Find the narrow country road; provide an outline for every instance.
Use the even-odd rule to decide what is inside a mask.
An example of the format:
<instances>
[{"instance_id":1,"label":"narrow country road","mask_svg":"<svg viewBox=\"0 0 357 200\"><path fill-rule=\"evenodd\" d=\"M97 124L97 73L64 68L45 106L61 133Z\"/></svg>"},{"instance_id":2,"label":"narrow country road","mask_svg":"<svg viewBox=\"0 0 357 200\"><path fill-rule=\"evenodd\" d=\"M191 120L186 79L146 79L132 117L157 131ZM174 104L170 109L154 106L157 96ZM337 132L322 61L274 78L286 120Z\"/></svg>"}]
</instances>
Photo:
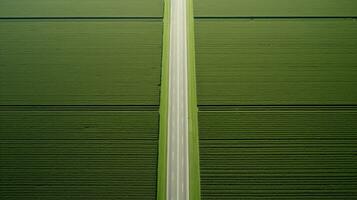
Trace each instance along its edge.
<instances>
[{"instance_id":1,"label":"narrow country road","mask_svg":"<svg viewBox=\"0 0 357 200\"><path fill-rule=\"evenodd\" d=\"M168 128L168 132L167 185L167 200L189 200L189 181L188 128L188 82L187 68L188 64L187 55L187 13L186 9L187 5L187 0L171 0L170 29L169 77L169 93Z\"/></svg>"}]
</instances>

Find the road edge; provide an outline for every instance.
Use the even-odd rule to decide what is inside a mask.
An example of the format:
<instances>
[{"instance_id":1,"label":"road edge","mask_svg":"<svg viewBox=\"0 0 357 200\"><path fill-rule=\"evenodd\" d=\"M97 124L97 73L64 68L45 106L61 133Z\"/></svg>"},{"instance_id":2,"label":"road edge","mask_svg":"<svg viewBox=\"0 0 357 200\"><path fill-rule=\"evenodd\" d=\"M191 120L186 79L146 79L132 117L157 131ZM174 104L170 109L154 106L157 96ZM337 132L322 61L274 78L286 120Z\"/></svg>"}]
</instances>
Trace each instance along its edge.
<instances>
[{"instance_id":1,"label":"road edge","mask_svg":"<svg viewBox=\"0 0 357 200\"><path fill-rule=\"evenodd\" d=\"M169 56L170 34L170 0L163 0L163 9L162 46L162 55L160 91L160 105L159 114L160 118L159 123L159 141L157 179L157 200L166 200L167 165L167 145L168 123L168 89L169 67Z\"/></svg>"},{"instance_id":2,"label":"road edge","mask_svg":"<svg viewBox=\"0 0 357 200\"><path fill-rule=\"evenodd\" d=\"M201 200L200 181L200 176L199 143L198 115L197 99L196 86L196 80L195 57L195 35L194 28L195 24L194 17L193 0L187 0L187 20L188 28L187 26L188 46L188 106L189 139L188 137L189 142L189 198L192 200Z\"/></svg>"}]
</instances>

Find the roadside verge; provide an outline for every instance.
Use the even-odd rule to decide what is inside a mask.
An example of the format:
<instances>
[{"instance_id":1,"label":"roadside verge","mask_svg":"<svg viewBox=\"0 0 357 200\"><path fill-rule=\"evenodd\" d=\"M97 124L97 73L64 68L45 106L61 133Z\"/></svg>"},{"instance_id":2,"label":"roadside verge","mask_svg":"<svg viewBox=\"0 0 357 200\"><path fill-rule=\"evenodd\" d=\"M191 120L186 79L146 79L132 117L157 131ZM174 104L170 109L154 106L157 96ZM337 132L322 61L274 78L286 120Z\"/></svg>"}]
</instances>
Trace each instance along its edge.
<instances>
[{"instance_id":1,"label":"roadside verge","mask_svg":"<svg viewBox=\"0 0 357 200\"><path fill-rule=\"evenodd\" d=\"M190 200L200 200L200 175L199 152L199 142L198 119L197 97L196 90L196 81L195 58L195 48L194 19L193 0L187 0L187 20L188 28L187 26L188 34L187 32L188 40L188 102L188 108L189 136L189 184L190 182L189 188L190 194L189 196Z\"/></svg>"},{"instance_id":2,"label":"roadside verge","mask_svg":"<svg viewBox=\"0 0 357 200\"><path fill-rule=\"evenodd\" d=\"M158 164L157 187L157 200L166 200L167 166L167 145L168 123L168 89L169 67L169 56L170 34L170 0L163 0L164 6L163 14L164 12L163 19L163 29L162 52L161 80L160 99L160 110L159 112L160 116L160 120L159 143Z\"/></svg>"}]
</instances>

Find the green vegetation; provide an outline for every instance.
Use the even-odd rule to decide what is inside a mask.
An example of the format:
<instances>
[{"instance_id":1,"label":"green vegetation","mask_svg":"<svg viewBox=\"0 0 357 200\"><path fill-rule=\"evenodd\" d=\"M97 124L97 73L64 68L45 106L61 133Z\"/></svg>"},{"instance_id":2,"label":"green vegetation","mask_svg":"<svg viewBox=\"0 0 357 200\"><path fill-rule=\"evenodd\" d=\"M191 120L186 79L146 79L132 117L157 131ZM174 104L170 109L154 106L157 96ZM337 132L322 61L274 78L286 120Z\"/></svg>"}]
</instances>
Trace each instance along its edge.
<instances>
[{"instance_id":1,"label":"green vegetation","mask_svg":"<svg viewBox=\"0 0 357 200\"><path fill-rule=\"evenodd\" d=\"M357 138L357 123L355 123L357 115L357 110L352 107L341 109L335 107L323 110L319 107L313 108L308 108L290 107L289 109L277 108L266 108L264 109L233 111L201 111L199 115L201 120L199 124L201 133L200 140L216 140L220 139L231 140L241 140L242 144L248 142L243 140L262 140L262 142L270 142L283 143L296 140L303 140L312 142L317 139L325 140L327 142L343 144L343 143L356 142Z\"/></svg>"},{"instance_id":2,"label":"green vegetation","mask_svg":"<svg viewBox=\"0 0 357 200\"><path fill-rule=\"evenodd\" d=\"M165 0L164 3L163 31L162 54L161 79L160 102L160 122L159 151L158 168L157 191L157 200L166 200L167 176L167 145L168 123L168 92L169 64L169 56L170 34L170 0Z\"/></svg>"},{"instance_id":3,"label":"green vegetation","mask_svg":"<svg viewBox=\"0 0 357 200\"><path fill-rule=\"evenodd\" d=\"M357 104L357 72L355 68L357 64L356 56L357 48L357 23L353 20L334 19L324 20L311 19L289 20L233 20L196 20L196 58L198 89L198 97L199 105L276 105L315 104L319 105L334 104Z\"/></svg>"},{"instance_id":4,"label":"green vegetation","mask_svg":"<svg viewBox=\"0 0 357 200\"><path fill-rule=\"evenodd\" d=\"M1 197L8 199L59 199L104 199L157 199L157 192L159 139L160 72L162 47L162 0L105 0L101 1L67 0L58 1L48 0L24 1L20 0L10 1L5 0L0 3L0 88L0 152L1 174L0 189Z\"/></svg>"},{"instance_id":5,"label":"green vegetation","mask_svg":"<svg viewBox=\"0 0 357 200\"><path fill-rule=\"evenodd\" d=\"M0 152L1 196L7 199L96 199L155 199L156 194L158 128L158 111L152 111L11 111L0 111Z\"/></svg>"},{"instance_id":6,"label":"green vegetation","mask_svg":"<svg viewBox=\"0 0 357 200\"><path fill-rule=\"evenodd\" d=\"M188 14L188 34L188 83L188 107L189 111L188 115L189 137L189 188L190 193L189 196L190 199L199 200L201 199L200 182L200 172L199 143L198 120L197 111L198 113L197 105L196 82L195 49L195 42L194 25L195 27L193 12L193 0L188 0L187 8Z\"/></svg>"},{"instance_id":7,"label":"green vegetation","mask_svg":"<svg viewBox=\"0 0 357 200\"><path fill-rule=\"evenodd\" d=\"M85 21L49 20L1 20L0 25L0 58L1 62L0 73L0 105L159 105L161 47L162 35L162 24L160 20L104 20L100 21L94 20Z\"/></svg>"},{"instance_id":8,"label":"green vegetation","mask_svg":"<svg viewBox=\"0 0 357 200\"><path fill-rule=\"evenodd\" d=\"M44 0L36 0L32 1L24 0L1 0L0 5L0 17L162 17L162 0L85 0Z\"/></svg>"},{"instance_id":9,"label":"green vegetation","mask_svg":"<svg viewBox=\"0 0 357 200\"><path fill-rule=\"evenodd\" d=\"M282 17L289 16L296 16L305 17L310 16L319 17L330 16L328 17L345 16L357 16L357 2L353 0L287 0L195 0L195 16L200 17L248 17L257 16L261 17L272 16Z\"/></svg>"},{"instance_id":10,"label":"green vegetation","mask_svg":"<svg viewBox=\"0 0 357 200\"><path fill-rule=\"evenodd\" d=\"M281 110L277 108L265 111L238 111L234 112L212 111L203 111L199 114L201 165L201 179L202 195L204 200L213 199L349 199L355 196L356 186L355 174L357 173L357 161L354 157L357 143L357 109L343 109L335 108L328 110L310 109L298 109Z\"/></svg>"},{"instance_id":11,"label":"green vegetation","mask_svg":"<svg viewBox=\"0 0 357 200\"><path fill-rule=\"evenodd\" d=\"M357 45L356 10L357 2L348 0L337 1L309 0L292 1L278 0L195 0L197 88L199 109L201 179L202 199L320 199L350 199L356 196L356 185L357 162L354 157L357 144L357 76L356 65Z\"/></svg>"},{"instance_id":12,"label":"green vegetation","mask_svg":"<svg viewBox=\"0 0 357 200\"><path fill-rule=\"evenodd\" d=\"M190 189L189 187L190 195L190 199L200 200L200 187L199 164L198 127L197 124L197 105L195 71L195 60L194 37L194 22L193 17L192 0L188 1L188 37L189 53L188 57L189 63L189 78L188 82L189 88L189 159ZM166 152L167 148L167 135L168 89L168 83L169 41L169 31L170 1L165 1L164 27L163 54L162 77L161 91L160 114L160 140L158 184L158 200L166 200L166 170L167 156Z\"/></svg>"}]
</instances>

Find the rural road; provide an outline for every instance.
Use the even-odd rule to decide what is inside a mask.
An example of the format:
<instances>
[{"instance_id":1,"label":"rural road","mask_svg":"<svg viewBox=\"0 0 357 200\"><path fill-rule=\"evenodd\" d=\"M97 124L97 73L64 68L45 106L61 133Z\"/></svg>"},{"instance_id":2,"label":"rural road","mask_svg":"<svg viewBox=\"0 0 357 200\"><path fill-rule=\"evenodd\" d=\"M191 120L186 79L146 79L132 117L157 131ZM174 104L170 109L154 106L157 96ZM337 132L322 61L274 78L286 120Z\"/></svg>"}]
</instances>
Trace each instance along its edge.
<instances>
[{"instance_id":1,"label":"rural road","mask_svg":"<svg viewBox=\"0 0 357 200\"><path fill-rule=\"evenodd\" d=\"M171 0L170 29L169 69L169 91L168 114L168 134L167 183L167 200L189 200L189 171L188 138L188 81L187 68L188 64L187 53L187 15L186 10L187 4L186 0Z\"/></svg>"}]
</instances>

